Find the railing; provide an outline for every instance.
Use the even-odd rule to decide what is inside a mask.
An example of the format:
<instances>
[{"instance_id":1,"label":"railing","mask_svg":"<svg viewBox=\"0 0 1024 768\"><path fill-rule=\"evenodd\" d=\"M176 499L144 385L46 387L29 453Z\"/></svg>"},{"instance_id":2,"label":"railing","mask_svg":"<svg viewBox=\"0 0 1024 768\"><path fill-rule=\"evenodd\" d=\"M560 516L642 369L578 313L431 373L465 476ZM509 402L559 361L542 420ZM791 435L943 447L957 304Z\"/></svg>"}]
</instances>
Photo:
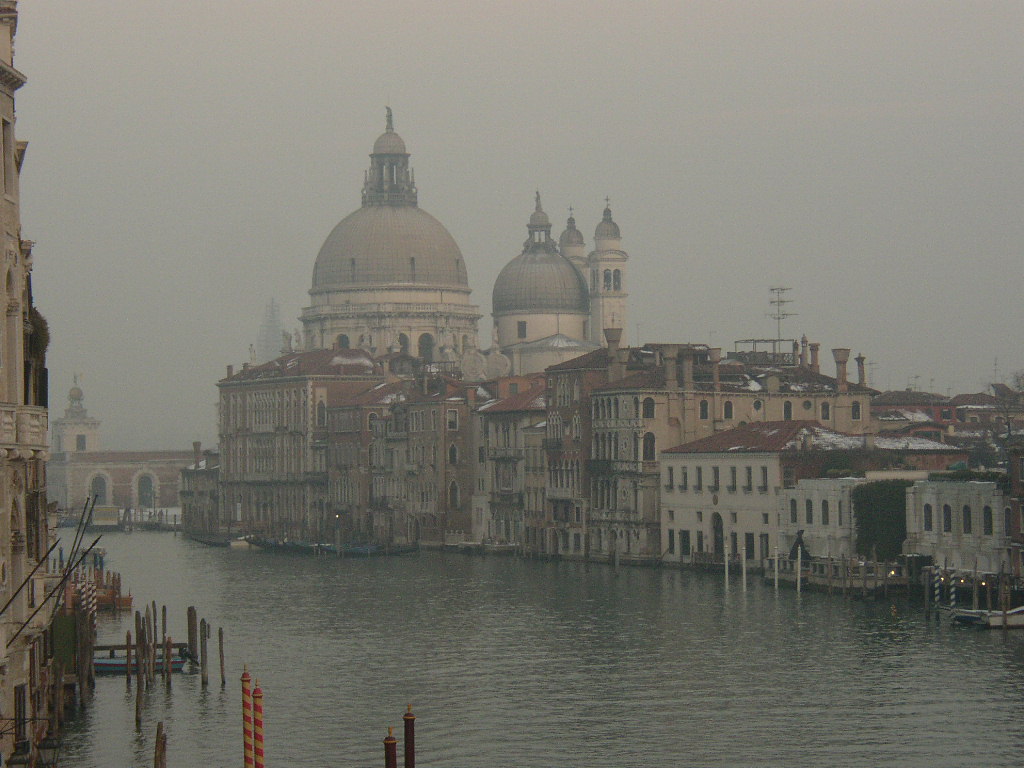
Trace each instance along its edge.
<instances>
[{"instance_id":1,"label":"railing","mask_svg":"<svg viewBox=\"0 0 1024 768\"><path fill-rule=\"evenodd\" d=\"M575 498L574 490L568 488L554 487L547 487L545 490L545 494L546 498L556 500L569 500Z\"/></svg>"},{"instance_id":2,"label":"railing","mask_svg":"<svg viewBox=\"0 0 1024 768\"><path fill-rule=\"evenodd\" d=\"M494 460L521 460L524 456L524 450L520 448L504 447L488 447L487 452L488 458Z\"/></svg>"},{"instance_id":3,"label":"railing","mask_svg":"<svg viewBox=\"0 0 1024 768\"><path fill-rule=\"evenodd\" d=\"M612 461L607 459L587 459L586 464L587 470L592 473L599 474L609 474L612 470Z\"/></svg>"},{"instance_id":4,"label":"railing","mask_svg":"<svg viewBox=\"0 0 1024 768\"><path fill-rule=\"evenodd\" d=\"M556 438L542 438L542 448L545 450L562 450L564 441L561 437Z\"/></svg>"},{"instance_id":5,"label":"railing","mask_svg":"<svg viewBox=\"0 0 1024 768\"><path fill-rule=\"evenodd\" d=\"M491 504L512 505L518 507L523 506L523 496L522 492L510 490L496 490L491 493Z\"/></svg>"}]
</instances>

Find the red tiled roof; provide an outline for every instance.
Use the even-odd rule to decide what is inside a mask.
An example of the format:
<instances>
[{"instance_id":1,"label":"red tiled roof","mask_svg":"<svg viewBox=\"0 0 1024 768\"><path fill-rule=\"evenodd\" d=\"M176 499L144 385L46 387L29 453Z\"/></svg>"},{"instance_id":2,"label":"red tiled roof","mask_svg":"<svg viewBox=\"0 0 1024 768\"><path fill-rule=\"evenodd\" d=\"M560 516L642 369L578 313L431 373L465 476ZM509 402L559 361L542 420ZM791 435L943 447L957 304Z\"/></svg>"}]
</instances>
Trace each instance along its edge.
<instances>
[{"instance_id":1,"label":"red tiled roof","mask_svg":"<svg viewBox=\"0 0 1024 768\"><path fill-rule=\"evenodd\" d=\"M578 370L583 369L601 369L607 367L610 361L610 356L607 348L602 348L589 352L579 357L550 366L545 370L549 372L554 371Z\"/></svg>"},{"instance_id":2,"label":"red tiled roof","mask_svg":"<svg viewBox=\"0 0 1024 768\"><path fill-rule=\"evenodd\" d=\"M764 452L781 451L804 429L819 426L816 421L792 421L752 422L736 428L716 433L707 437L667 449L662 453L705 453L728 452Z\"/></svg>"},{"instance_id":3,"label":"red tiled roof","mask_svg":"<svg viewBox=\"0 0 1024 768\"><path fill-rule=\"evenodd\" d=\"M231 376L221 380L220 384L291 377L324 375L339 376L372 376L377 373L378 367L370 355L362 349L325 349L304 352L290 353L259 365L246 367Z\"/></svg>"},{"instance_id":4,"label":"red tiled roof","mask_svg":"<svg viewBox=\"0 0 1024 768\"><path fill-rule=\"evenodd\" d=\"M993 406L997 404L998 400L994 397L986 393L972 393L968 394L959 394L952 397L948 402L955 407L972 405Z\"/></svg>"},{"instance_id":5,"label":"red tiled roof","mask_svg":"<svg viewBox=\"0 0 1024 768\"><path fill-rule=\"evenodd\" d=\"M546 412L546 405L544 397L545 385L542 383L527 390L489 404L482 406L479 411L487 414L496 413L530 411Z\"/></svg>"}]
</instances>

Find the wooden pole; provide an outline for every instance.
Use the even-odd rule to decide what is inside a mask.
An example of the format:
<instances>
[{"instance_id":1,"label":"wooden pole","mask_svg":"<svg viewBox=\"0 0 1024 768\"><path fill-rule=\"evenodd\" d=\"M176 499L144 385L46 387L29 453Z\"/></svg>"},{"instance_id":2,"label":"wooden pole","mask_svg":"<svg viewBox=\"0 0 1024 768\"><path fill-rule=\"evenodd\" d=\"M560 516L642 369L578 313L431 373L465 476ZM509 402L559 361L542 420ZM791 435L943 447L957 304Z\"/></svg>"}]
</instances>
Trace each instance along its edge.
<instances>
[{"instance_id":1,"label":"wooden pole","mask_svg":"<svg viewBox=\"0 0 1024 768\"><path fill-rule=\"evenodd\" d=\"M796 572L796 592L800 595L802 586L802 547L798 545L797 549Z\"/></svg>"},{"instance_id":2,"label":"wooden pole","mask_svg":"<svg viewBox=\"0 0 1024 768\"><path fill-rule=\"evenodd\" d=\"M252 699L251 690L251 678L246 665L244 666L241 679L242 689L243 748L244 762L244 768L253 768L254 764L253 743Z\"/></svg>"},{"instance_id":3,"label":"wooden pole","mask_svg":"<svg viewBox=\"0 0 1024 768\"><path fill-rule=\"evenodd\" d=\"M921 571L921 578L923 586L923 596L925 617L927 621L930 617L930 586L928 582L928 575L923 568Z\"/></svg>"},{"instance_id":4,"label":"wooden pole","mask_svg":"<svg viewBox=\"0 0 1024 768\"><path fill-rule=\"evenodd\" d=\"M741 552L741 569L742 587L742 591L746 592L747 586L747 577L746 552L745 544Z\"/></svg>"},{"instance_id":5,"label":"wooden pole","mask_svg":"<svg viewBox=\"0 0 1024 768\"><path fill-rule=\"evenodd\" d=\"M157 725L156 738L154 748L154 768L161 768L161 742L164 736L164 730L163 721L159 721Z\"/></svg>"},{"instance_id":6,"label":"wooden pole","mask_svg":"<svg viewBox=\"0 0 1024 768\"><path fill-rule=\"evenodd\" d=\"M190 660L194 662L198 659L198 629L197 614L195 606L189 606L187 610L187 630L188 636L187 638Z\"/></svg>"},{"instance_id":7,"label":"wooden pole","mask_svg":"<svg viewBox=\"0 0 1024 768\"><path fill-rule=\"evenodd\" d=\"M170 691L172 684L172 657L172 640L169 636L164 638L164 663L166 687Z\"/></svg>"},{"instance_id":8,"label":"wooden pole","mask_svg":"<svg viewBox=\"0 0 1024 768\"><path fill-rule=\"evenodd\" d=\"M163 605L161 608L162 616L162 629L161 638L166 638L167 634L168 627L167 618L167 606Z\"/></svg>"},{"instance_id":9,"label":"wooden pole","mask_svg":"<svg viewBox=\"0 0 1024 768\"><path fill-rule=\"evenodd\" d=\"M220 665L220 670L221 686L223 689L226 685L224 647L224 632L223 627L219 627L218 632L219 659Z\"/></svg>"},{"instance_id":10,"label":"wooden pole","mask_svg":"<svg viewBox=\"0 0 1024 768\"><path fill-rule=\"evenodd\" d=\"M977 559L975 557L972 578L972 609L977 610L979 606L979 591Z\"/></svg>"},{"instance_id":11,"label":"wooden pole","mask_svg":"<svg viewBox=\"0 0 1024 768\"><path fill-rule=\"evenodd\" d=\"M412 712L410 703L407 708L407 712L403 715L404 727L404 768L415 768L415 717Z\"/></svg>"},{"instance_id":12,"label":"wooden pole","mask_svg":"<svg viewBox=\"0 0 1024 768\"><path fill-rule=\"evenodd\" d=\"M724 573L724 581L725 589L728 590L729 586L729 556L727 544L725 542L725 536L723 532L723 551Z\"/></svg>"},{"instance_id":13,"label":"wooden pole","mask_svg":"<svg viewBox=\"0 0 1024 768\"><path fill-rule=\"evenodd\" d=\"M209 628L205 618L201 620L199 629L200 643L201 686L205 689L208 685L208 663L207 640L209 633Z\"/></svg>"},{"instance_id":14,"label":"wooden pole","mask_svg":"<svg viewBox=\"0 0 1024 768\"><path fill-rule=\"evenodd\" d=\"M129 689L131 685L132 669L132 634L130 630L126 632L126 685Z\"/></svg>"},{"instance_id":15,"label":"wooden pole","mask_svg":"<svg viewBox=\"0 0 1024 768\"><path fill-rule=\"evenodd\" d=\"M252 691L253 713L254 760L254 768L264 768L264 741L263 718L263 693L258 680L256 680L254 690Z\"/></svg>"},{"instance_id":16,"label":"wooden pole","mask_svg":"<svg viewBox=\"0 0 1024 768\"><path fill-rule=\"evenodd\" d=\"M774 556L774 588L777 593L779 584L779 550L776 546Z\"/></svg>"}]
</instances>

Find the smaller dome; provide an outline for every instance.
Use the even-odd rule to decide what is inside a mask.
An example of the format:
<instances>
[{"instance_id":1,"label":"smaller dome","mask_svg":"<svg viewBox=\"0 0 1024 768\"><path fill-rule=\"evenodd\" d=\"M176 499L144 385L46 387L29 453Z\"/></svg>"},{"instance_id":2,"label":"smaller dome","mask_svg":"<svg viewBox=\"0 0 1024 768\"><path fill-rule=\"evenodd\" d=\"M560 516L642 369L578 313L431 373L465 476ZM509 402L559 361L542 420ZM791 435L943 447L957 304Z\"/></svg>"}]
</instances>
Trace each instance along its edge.
<instances>
[{"instance_id":1,"label":"smaller dome","mask_svg":"<svg viewBox=\"0 0 1024 768\"><path fill-rule=\"evenodd\" d=\"M585 313L589 311L589 298L583 278L571 262L555 252L551 243L551 249L540 247L531 248L508 263L495 281L492 297L492 308L495 313Z\"/></svg>"},{"instance_id":2,"label":"smaller dome","mask_svg":"<svg viewBox=\"0 0 1024 768\"><path fill-rule=\"evenodd\" d=\"M407 154L406 146L402 138L393 130L389 129L380 135L375 142L373 148L373 154Z\"/></svg>"},{"instance_id":3,"label":"smaller dome","mask_svg":"<svg viewBox=\"0 0 1024 768\"><path fill-rule=\"evenodd\" d=\"M79 401L83 399L84 395L83 391L79 386L74 386L70 389L68 397L71 400Z\"/></svg>"},{"instance_id":4,"label":"smaller dome","mask_svg":"<svg viewBox=\"0 0 1024 768\"><path fill-rule=\"evenodd\" d=\"M560 236L559 241L559 248L564 250L568 246L583 246L585 243L582 233L577 229L575 218L570 214L567 223L566 228Z\"/></svg>"},{"instance_id":5,"label":"smaller dome","mask_svg":"<svg viewBox=\"0 0 1024 768\"><path fill-rule=\"evenodd\" d=\"M535 210L531 215L529 221L529 227L534 228L540 228L545 227L550 228L550 220L546 213L543 211L541 201L539 190L537 190L535 198Z\"/></svg>"},{"instance_id":6,"label":"smaller dome","mask_svg":"<svg viewBox=\"0 0 1024 768\"><path fill-rule=\"evenodd\" d=\"M597 226L595 232L595 239L617 239L621 238L619 227L612 219L610 205L604 209L602 221Z\"/></svg>"}]
</instances>

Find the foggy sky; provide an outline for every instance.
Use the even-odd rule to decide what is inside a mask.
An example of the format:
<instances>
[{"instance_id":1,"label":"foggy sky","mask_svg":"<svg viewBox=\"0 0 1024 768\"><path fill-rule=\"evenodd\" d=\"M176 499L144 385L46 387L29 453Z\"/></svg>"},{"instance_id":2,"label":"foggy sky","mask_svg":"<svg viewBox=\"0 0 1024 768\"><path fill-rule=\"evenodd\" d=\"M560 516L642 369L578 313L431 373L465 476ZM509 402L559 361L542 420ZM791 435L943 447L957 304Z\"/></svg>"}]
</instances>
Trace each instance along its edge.
<instances>
[{"instance_id":1,"label":"foggy sky","mask_svg":"<svg viewBox=\"0 0 1024 768\"><path fill-rule=\"evenodd\" d=\"M792 287L783 333L866 354L873 387L916 387L944 393L977 390L1024 367L1021 249L1024 242L1024 4L1017 2L534 2L374 2L195 0L22 0L14 64L30 78L18 94L17 138L30 141L22 175L23 237L35 240L35 301L50 323L51 411L62 415L73 372L81 373L89 414L102 419L106 448L188 448L194 439L216 442L216 381L247 358L267 300L278 299L287 328L298 327L318 250L333 226L359 205L363 173L389 103L416 172L421 206L443 222L463 250L475 302L482 308L481 346L489 346L491 288L500 268L520 251L537 188L558 236L571 204L590 248L607 194L629 255L630 340L710 343L728 349L737 338L772 336L769 286Z\"/></svg>"}]
</instances>

